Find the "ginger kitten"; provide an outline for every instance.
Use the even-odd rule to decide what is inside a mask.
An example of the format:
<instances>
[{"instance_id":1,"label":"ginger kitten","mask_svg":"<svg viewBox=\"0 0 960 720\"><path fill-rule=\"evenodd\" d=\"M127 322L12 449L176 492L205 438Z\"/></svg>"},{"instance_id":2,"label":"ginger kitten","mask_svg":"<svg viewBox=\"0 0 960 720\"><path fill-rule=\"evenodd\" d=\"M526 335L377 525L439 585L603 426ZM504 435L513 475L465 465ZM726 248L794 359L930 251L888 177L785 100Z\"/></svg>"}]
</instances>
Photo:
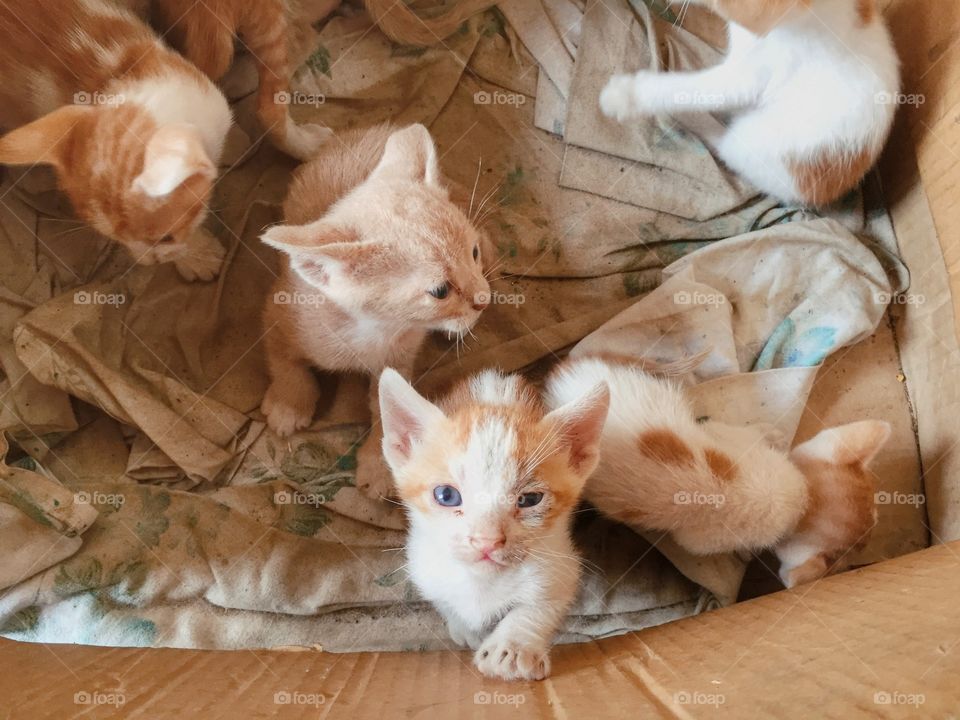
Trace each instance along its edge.
<instances>
[{"instance_id":1,"label":"ginger kitten","mask_svg":"<svg viewBox=\"0 0 960 720\"><path fill-rule=\"evenodd\" d=\"M372 378L371 398L372 432L358 453L357 485L373 496L387 496L391 480L382 459L376 381L384 367L394 367L410 379L416 356L429 331L440 331L459 336L469 331L489 301L489 286L482 269L481 234L452 201L442 184L433 140L425 127L419 124L399 129L387 125L344 133L336 144L327 145L313 161L298 170L284 206L286 224L275 226L262 235L263 241L288 255L264 310L266 352L271 382L261 406L269 425L278 435L287 436L310 425L320 391L312 369L367 372Z\"/></svg>"},{"instance_id":2,"label":"ginger kitten","mask_svg":"<svg viewBox=\"0 0 960 720\"><path fill-rule=\"evenodd\" d=\"M724 163L762 191L789 203L820 207L835 201L854 188L876 161L890 132L900 88L899 65L896 51L875 0L687 0L709 7L730 22L728 55L721 64L701 71L661 73L646 71L612 77L599 97L603 113L622 122L631 118L664 113L710 112L728 115L723 133L704 138Z\"/></svg>"},{"instance_id":3,"label":"ginger kitten","mask_svg":"<svg viewBox=\"0 0 960 720\"><path fill-rule=\"evenodd\" d=\"M214 85L191 64L165 46L141 20L109 0L64 0L60 1L8 0L0 4L0 126L12 131L0 138L0 164L52 166L78 217L103 234L123 244L141 265L172 261L185 279L212 279L219 271L225 251L215 237L202 229L224 141L233 119L227 102Z\"/></svg>"},{"instance_id":4,"label":"ginger kitten","mask_svg":"<svg viewBox=\"0 0 960 720\"><path fill-rule=\"evenodd\" d=\"M608 420L602 436L600 464L585 486L584 497L609 516L642 529L671 532L676 541L690 552L701 555L773 548L782 561L781 577L788 587L843 569L842 558L865 543L875 523L874 480L866 468L888 438L890 425L877 421L865 421L828 429L787 454L773 447L758 429L711 421L699 423L681 386L650 375L637 368L588 357L566 362L549 377L546 390L548 408L560 407L599 382L608 382L612 397Z\"/></svg>"},{"instance_id":5,"label":"ginger kitten","mask_svg":"<svg viewBox=\"0 0 960 720\"><path fill-rule=\"evenodd\" d=\"M312 8L312 17L305 16L300 7L303 3L297 0L151 0L151 21L166 39L215 82L221 80L233 62L236 36L239 36L256 64L259 80L257 111L260 122L276 146L296 158L309 160L333 134L330 129L316 124L296 124L289 114L289 82L294 69L291 49L292 21L307 23L324 18L339 6L341 0L332 0Z\"/></svg>"},{"instance_id":6,"label":"ginger kitten","mask_svg":"<svg viewBox=\"0 0 960 720\"><path fill-rule=\"evenodd\" d=\"M602 381L547 415L532 390L520 377L486 371L470 379L437 406L422 397L396 372L387 368L380 379L380 404L384 430L383 451L410 519L407 552L411 577L420 591L445 618L452 640L475 650L474 663L484 675L511 680L540 680L550 674L549 647L577 592L581 566L570 539L570 521L584 482L597 464L599 439L611 397Z\"/></svg>"}]
</instances>

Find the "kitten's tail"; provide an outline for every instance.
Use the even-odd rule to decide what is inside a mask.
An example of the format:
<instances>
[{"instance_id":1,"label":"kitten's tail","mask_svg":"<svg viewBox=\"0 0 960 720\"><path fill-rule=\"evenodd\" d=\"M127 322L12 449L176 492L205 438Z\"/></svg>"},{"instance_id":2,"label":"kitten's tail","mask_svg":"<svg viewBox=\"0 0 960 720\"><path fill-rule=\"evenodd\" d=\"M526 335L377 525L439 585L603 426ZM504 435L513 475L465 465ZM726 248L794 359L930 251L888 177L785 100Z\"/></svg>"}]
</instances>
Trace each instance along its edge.
<instances>
[{"instance_id":1,"label":"kitten's tail","mask_svg":"<svg viewBox=\"0 0 960 720\"><path fill-rule=\"evenodd\" d=\"M495 0L460 0L456 7L437 17L429 18L422 18L410 9L404 0L366 0L367 9L374 21L388 37L402 44L428 46L436 44L455 32L463 23L473 15L495 5Z\"/></svg>"}]
</instances>

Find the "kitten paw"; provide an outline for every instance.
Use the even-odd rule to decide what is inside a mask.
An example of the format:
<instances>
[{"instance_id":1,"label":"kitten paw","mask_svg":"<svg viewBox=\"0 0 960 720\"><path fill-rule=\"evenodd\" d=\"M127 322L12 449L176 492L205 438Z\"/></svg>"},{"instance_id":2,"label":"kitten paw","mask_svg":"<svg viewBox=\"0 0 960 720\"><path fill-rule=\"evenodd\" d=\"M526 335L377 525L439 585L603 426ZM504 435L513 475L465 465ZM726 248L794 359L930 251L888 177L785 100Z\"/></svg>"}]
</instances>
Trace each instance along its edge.
<instances>
[{"instance_id":1,"label":"kitten paw","mask_svg":"<svg viewBox=\"0 0 960 720\"><path fill-rule=\"evenodd\" d=\"M621 122L641 114L640 109L636 102L636 86L638 82L638 75L629 74L613 75L601 92L599 99L600 108L604 115Z\"/></svg>"},{"instance_id":2,"label":"kitten paw","mask_svg":"<svg viewBox=\"0 0 960 720\"><path fill-rule=\"evenodd\" d=\"M376 500L391 499L395 494L395 490L392 475L383 457L379 442L371 435L358 451L357 456L356 487L366 496Z\"/></svg>"},{"instance_id":3,"label":"kitten paw","mask_svg":"<svg viewBox=\"0 0 960 720\"><path fill-rule=\"evenodd\" d=\"M218 240L210 233L202 229L196 232L187 243L184 255L174 261L175 266L182 278L188 282L199 281L211 281L219 275L226 252Z\"/></svg>"},{"instance_id":4,"label":"kitten paw","mask_svg":"<svg viewBox=\"0 0 960 720\"><path fill-rule=\"evenodd\" d=\"M274 433L281 437L288 437L297 431L308 427L312 422L317 400L316 394L304 392L291 399L283 394L275 382L268 388L261 405L261 410L265 416L268 425Z\"/></svg>"},{"instance_id":5,"label":"kitten paw","mask_svg":"<svg viewBox=\"0 0 960 720\"><path fill-rule=\"evenodd\" d=\"M330 128L311 123L301 124L295 124L291 118L287 122L286 136L282 144L283 150L295 158L302 161L308 161L315 155L324 144L332 138L334 133Z\"/></svg>"},{"instance_id":6,"label":"kitten paw","mask_svg":"<svg viewBox=\"0 0 960 720\"><path fill-rule=\"evenodd\" d=\"M447 619L448 634L453 642L462 647L467 647L473 650L477 650L480 646L481 642L481 638L480 633L470 628L458 620Z\"/></svg>"},{"instance_id":7,"label":"kitten paw","mask_svg":"<svg viewBox=\"0 0 960 720\"><path fill-rule=\"evenodd\" d=\"M492 634L480 647L474 657L475 665L485 676L510 680L542 680L550 674L549 648L526 645L518 641L501 639Z\"/></svg>"}]
</instances>

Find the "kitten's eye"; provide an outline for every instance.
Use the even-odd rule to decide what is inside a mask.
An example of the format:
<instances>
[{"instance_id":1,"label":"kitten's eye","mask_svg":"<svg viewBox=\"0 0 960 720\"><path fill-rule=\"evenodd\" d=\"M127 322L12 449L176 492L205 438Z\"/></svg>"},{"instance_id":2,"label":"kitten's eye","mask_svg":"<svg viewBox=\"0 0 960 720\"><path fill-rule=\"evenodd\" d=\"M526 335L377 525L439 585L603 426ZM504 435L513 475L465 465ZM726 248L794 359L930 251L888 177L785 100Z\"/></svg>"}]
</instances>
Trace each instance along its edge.
<instances>
[{"instance_id":1,"label":"kitten's eye","mask_svg":"<svg viewBox=\"0 0 960 720\"><path fill-rule=\"evenodd\" d=\"M175 237L171 234L167 234L160 239L158 243L165 244L169 244L175 242Z\"/></svg>"},{"instance_id":2,"label":"kitten's eye","mask_svg":"<svg viewBox=\"0 0 960 720\"><path fill-rule=\"evenodd\" d=\"M543 493L539 492L530 492L520 495L517 501L517 506L520 508L527 508L536 506L543 500Z\"/></svg>"},{"instance_id":3,"label":"kitten's eye","mask_svg":"<svg viewBox=\"0 0 960 720\"><path fill-rule=\"evenodd\" d=\"M475 261L479 258L479 249L477 245L475 245L472 252L472 256Z\"/></svg>"},{"instance_id":4,"label":"kitten's eye","mask_svg":"<svg viewBox=\"0 0 960 720\"><path fill-rule=\"evenodd\" d=\"M433 492L435 499L439 505L447 507L455 507L462 505L462 499L460 493L455 487L448 485L443 485L435 487Z\"/></svg>"},{"instance_id":5,"label":"kitten's eye","mask_svg":"<svg viewBox=\"0 0 960 720\"><path fill-rule=\"evenodd\" d=\"M443 299L447 297L449 293L449 283L443 283L443 284L429 291L428 290L428 294L438 299Z\"/></svg>"}]
</instances>

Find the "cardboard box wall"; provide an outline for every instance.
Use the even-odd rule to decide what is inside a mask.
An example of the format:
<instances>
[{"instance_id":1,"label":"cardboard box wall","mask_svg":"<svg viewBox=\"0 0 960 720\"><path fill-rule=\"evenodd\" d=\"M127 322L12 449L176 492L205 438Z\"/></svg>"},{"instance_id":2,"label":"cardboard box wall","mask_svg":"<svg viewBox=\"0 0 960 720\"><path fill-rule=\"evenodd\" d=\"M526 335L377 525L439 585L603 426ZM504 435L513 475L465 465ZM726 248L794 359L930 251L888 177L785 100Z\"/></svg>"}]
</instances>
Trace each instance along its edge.
<instances>
[{"instance_id":1,"label":"cardboard box wall","mask_svg":"<svg viewBox=\"0 0 960 720\"><path fill-rule=\"evenodd\" d=\"M332 655L320 652L214 652L31 645L0 640L0 709L4 718L83 717L161 718L166 717L565 717L960 717L960 545L947 542L960 537L960 462L956 454L960 409L960 202L960 3L949 0L885 0L883 5L904 64L905 93L923 96L924 103L904 106L880 172L904 259L913 272L911 294L924 300L893 308L896 334L916 425L932 542L943 545L814 584L631 635L555 649L553 677L541 683L509 684L483 679L471 667L469 653L375 654Z\"/></svg>"}]
</instances>

